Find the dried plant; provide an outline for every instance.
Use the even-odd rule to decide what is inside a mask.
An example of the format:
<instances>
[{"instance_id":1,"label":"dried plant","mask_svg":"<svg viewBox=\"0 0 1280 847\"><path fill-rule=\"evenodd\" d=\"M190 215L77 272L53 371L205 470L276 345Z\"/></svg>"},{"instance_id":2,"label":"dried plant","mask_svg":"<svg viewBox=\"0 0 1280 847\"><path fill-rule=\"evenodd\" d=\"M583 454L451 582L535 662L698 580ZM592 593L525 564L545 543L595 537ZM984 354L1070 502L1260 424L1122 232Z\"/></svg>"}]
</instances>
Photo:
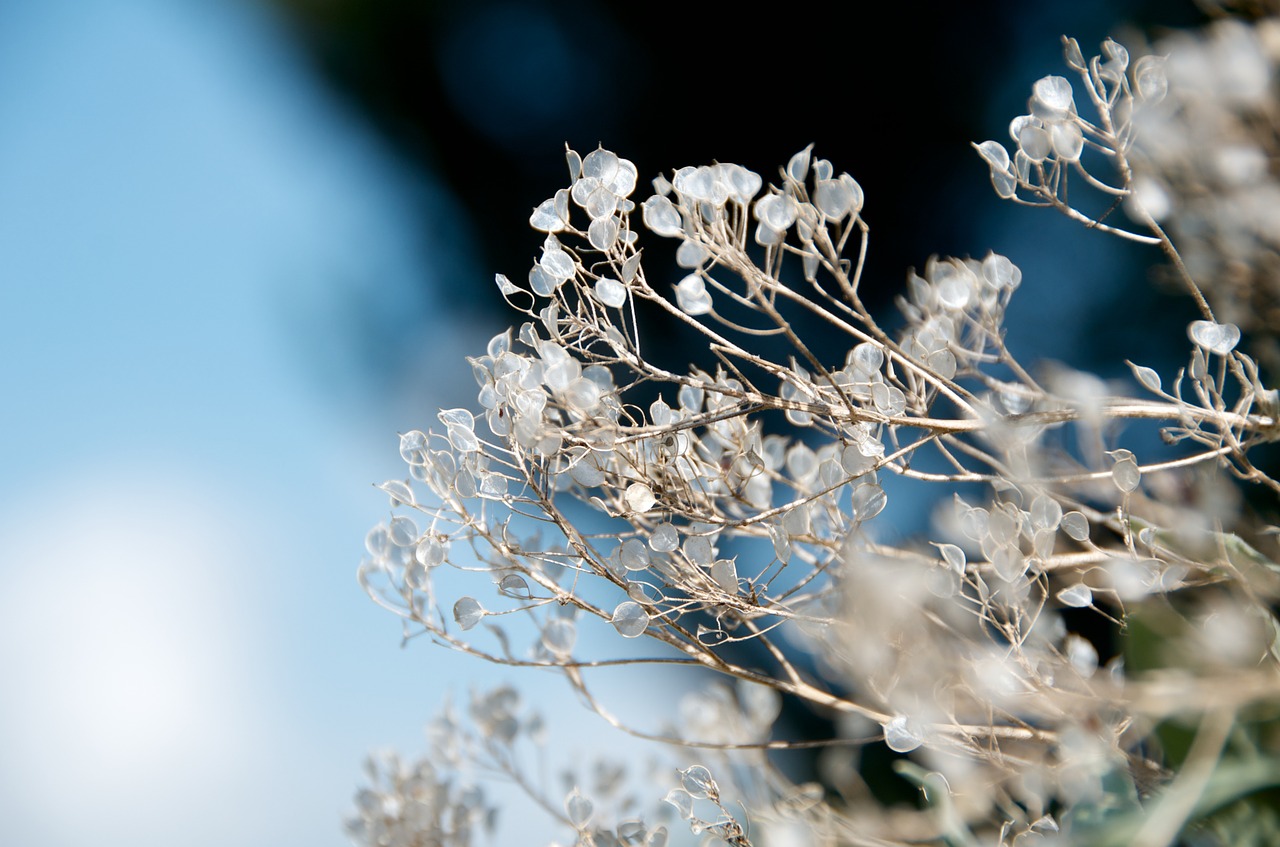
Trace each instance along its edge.
<instances>
[{"instance_id":1,"label":"dried plant","mask_svg":"<svg viewBox=\"0 0 1280 847\"><path fill-rule=\"evenodd\" d=\"M1011 130L1014 152L993 140L976 145L1000 197L1060 211L1090 228L1162 249L1197 311L1188 327L1187 366L1169 375L1132 363L1132 397L1089 373L1029 367L1004 345L1003 315L1023 276L1006 257L936 258L906 282L901 329L890 331L867 310L859 293L869 238L859 183L807 149L791 158L774 185L736 164L686 167L658 180L637 213L635 165L606 150L567 154L571 184L535 209L529 223L546 237L525 285L497 276L502 296L527 319L471 360L480 408L440 411L440 427L399 437L410 478L384 483L393 517L369 533L360 581L413 634L504 666L556 668L594 710L621 727L589 684L593 668L622 663L685 666L720 678L685 705L668 735L625 730L681 747L694 764L670 773L669 810L696 831L731 844L1170 844L1194 831L1208 843L1277 843L1280 820L1249 805L1249 795L1280 781L1276 711L1280 703L1280 632L1273 610L1280 582L1265 521L1241 508L1240 489L1255 489L1274 514L1280 485L1257 459L1258 447L1280 439L1277 392L1241 345L1238 325L1218 318L1218 288L1205 290L1161 224L1170 210L1151 208L1163 154L1142 136L1155 119L1186 117L1160 55L1135 60L1110 39L1092 59L1065 38L1065 60L1074 76L1041 78ZM524 773L515 749L543 734L512 688L473 696L470 723L442 717L429 765L388 764L361 795L351 832L364 845L464 844L489 813L479 794L456 786L453 767L467 760L516 781L582 845L664 845L663 816L623 798L622 764L605 762L561 791ZM772 766L767 751L796 746L773 732L783 697L837 718L817 783L795 785ZM703 338L713 360L681 373L655 365L640 315L657 308ZM858 766L859 750L880 743L899 754L897 774L920 788L919 808L885 807ZM917 486L938 505L931 538L901 543L880 525L893 495ZM642 261L642 233L674 240L684 276L671 295ZM1065 621L1089 614L1126 646L1109 660ZM815 347L793 329L802 315L845 339L839 352ZM653 658L595 656L610 637L650 640ZM461 571L470 593L454 595L437 584L440 569ZM1104 199L1098 215L1076 201L1091 194ZM1122 202L1133 225L1107 217ZM757 352L783 341L785 357Z\"/></svg>"}]
</instances>

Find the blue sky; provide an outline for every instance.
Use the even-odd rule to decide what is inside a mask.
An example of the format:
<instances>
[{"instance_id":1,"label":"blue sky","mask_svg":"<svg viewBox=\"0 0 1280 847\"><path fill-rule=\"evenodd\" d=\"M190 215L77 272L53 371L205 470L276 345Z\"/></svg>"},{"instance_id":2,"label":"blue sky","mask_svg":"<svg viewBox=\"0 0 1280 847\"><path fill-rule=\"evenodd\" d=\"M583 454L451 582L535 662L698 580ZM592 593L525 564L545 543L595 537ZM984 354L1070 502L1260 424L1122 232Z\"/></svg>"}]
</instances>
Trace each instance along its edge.
<instances>
[{"instance_id":1,"label":"blue sky","mask_svg":"<svg viewBox=\"0 0 1280 847\"><path fill-rule=\"evenodd\" d=\"M489 670L423 644L400 650L398 623L364 597L353 578L367 529L386 515L386 501L370 484L401 475L395 432L422 425L429 408L461 400L468 372L439 366L480 347L495 329L443 318L404 343L411 364L388 382L435 385L426 396L363 387L351 309L410 309L425 280L447 275L454 284L488 284L456 245L422 244L422 211L448 219L447 197L397 167L373 137L316 86L271 18L247 3L162 0L0 3L0 568L0 842L49 845L337 845L365 751L386 745L419 752L422 726L446 693L497 678ZM431 383L424 373L460 376Z\"/></svg>"}]
</instances>

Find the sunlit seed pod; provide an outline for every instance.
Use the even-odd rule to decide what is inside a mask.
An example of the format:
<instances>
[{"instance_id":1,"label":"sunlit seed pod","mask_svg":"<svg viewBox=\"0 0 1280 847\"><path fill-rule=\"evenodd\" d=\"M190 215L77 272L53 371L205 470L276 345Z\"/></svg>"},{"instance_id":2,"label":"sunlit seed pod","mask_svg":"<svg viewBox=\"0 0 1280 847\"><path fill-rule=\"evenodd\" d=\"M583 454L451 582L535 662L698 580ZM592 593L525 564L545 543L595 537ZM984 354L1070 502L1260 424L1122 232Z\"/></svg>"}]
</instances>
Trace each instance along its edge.
<instances>
[{"instance_id":1,"label":"sunlit seed pod","mask_svg":"<svg viewBox=\"0 0 1280 847\"><path fill-rule=\"evenodd\" d=\"M1033 162L1043 162L1053 151L1052 141L1049 132L1043 127L1027 123L1021 129L1017 139L1019 150Z\"/></svg>"},{"instance_id":2,"label":"sunlit seed pod","mask_svg":"<svg viewBox=\"0 0 1280 847\"><path fill-rule=\"evenodd\" d=\"M644 224L655 234L668 237L675 237L683 235L683 223L679 212L673 204L666 197L654 195L642 205L642 216Z\"/></svg>"},{"instance_id":3,"label":"sunlit seed pod","mask_svg":"<svg viewBox=\"0 0 1280 847\"><path fill-rule=\"evenodd\" d=\"M1063 512L1060 504L1054 498L1042 493L1036 496L1032 502L1030 513L1030 519L1033 527L1037 529L1048 529L1052 530L1057 528L1061 520Z\"/></svg>"},{"instance_id":4,"label":"sunlit seed pod","mask_svg":"<svg viewBox=\"0 0 1280 847\"><path fill-rule=\"evenodd\" d=\"M620 635L627 638L634 638L644 633L649 625L650 617L639 603L632 601L625 601L616 607L611 617L611 622Z\"/></svg>"},{"instance_id":5,"label":"sunlit seed pod","mask_svg":"<svg viewBox=\"0 0 1280 847\"><path fill-rule=\"evenodd\" d=\"M677 303L683 312L691 316L707 314L712 311L713 306L711 298L700 275L696 274L689 274L676 286L676 295Z\"/></svg>"},{"instance_id":6,"label":"sunlit seed pod","mask_svg":"<svg viewBox=\"0 0 1280 847\"><path fill-rule=\"evenodd\" d=\"M656 499L650 487L642 482L634 482L627 487L624 498L629 509L636 512L642 513L647 511L655 505Z\"/></svg>"},{"instance_id":7,"label":"sunlit seed pod","mask_svg":"<svg viewBox=\"0 0 1280 847\"><path fill-rule=\"evenodd\" d=\"M714 549L711 539L706 536L690 536L683 542L682 549L686 557L693 565L706 566L711 564L714 556Z\"/></svg>"},{"instance_id":8,"label":"sunlit seed pod","mask_svg":"<svg viewBox=\"0 0 1280 847\"><path fill-rule=\"evenodd\" d=\"M718 795L718 785L707 768L702 766L693 766L680 771L682 786L694 799L715 799Z\"/></svg>"},{"instance_id":9,"label":"sunlit seed pod","mask_svg":"<svg viewBox=\"0 0 1280 847\"><path fill-rule=\"evenodd\" d=\"M667 521L655 527L648 540L649 547L656 552L666 553L673 552L679 545L679 534L675 526Z\"/></svg>"},{"instance_id":10,"label":"sunlit seed pod","mask_svg":"<svg viewBox=\"0 0 1280 847\"><path fill-rule=\"evenodd\" d=\"M694 816L693 805L693 799L689 792L683 789L671 789L664 798L665 802L675 807L678 815L685 820L692 820Z\"/></svg>"},{"instance_id":11,"label":"sunlit seed pod","mask_svg":"<svg viewBox=\"0 0 1280 847\"><path fill-rule=\"evenodd\" d=\"M870 520L880 513L887 504L887 496L881 487L875 483L862 483L855 488L852 499L852 507L856 518L860 521Z\"/></svg>"},{"instance_id":12,"label":"sunlit seed pod","mask_svg":"<svg viewBox=\"0 0 1280 847\"><path fill-rule=\"evenodd\" d=\"M479 603L473 597L463 597L455 603L453 611L454 619L463 630L468 630L474 627L487 613Z\"/></svg>"},{"instance_id":13,"label":"sunlit seed pod","mask_svg":"<svg viewBox=\"0 0 1280 847\"><path fill-rule=\"evenodd\" d=\"M917 749L923 742L923 737L917 727L903 715L898 715L883 725L885 743L893 752L904 753Z\"/></svg>"},{"instance_id":14,"label":"sunlit seed pod","mask_svg":"<svg viewBox=\"0 0 1280 847\"><path fill-rule=\"evenodd\" d=\"M585 829L594 814L594 804L582 794L578 788L574 787L567 797L564 804L569 823L575 828L581 830Z\"/></svg>"},{"instance_id":15,"label":"sunlit seed pod","mask_svg":"<svg viewBox=\"0 0 1280 847\"><path fill-rule=\"evenodd\" d=\"M1092 592L1088 585L1081 582L1061 590L1056 594L1057 598L1063 605L1074 608L1084 608L1092 605Z\"/></svg>"},{"instance_id":16,"label":"sunlit seed pod","mask_svg":"<svg viewBox=\"0 0 1280 847\"><path fill-rule=\"evenodd\" d=\"M529 582L517 573L509 573L498 582L498 590L510 598L515 598L520 601L530 599Z\"/></svg>"},{"instance_id":17,"label":"sunlit seed pod","mask_svg":"<svg viewBox=\"0 0 1280 847\"><path fill-rule=\"evenodd\" d=\"M397 515L391 519L388 529L389 536L393 544L400 547L410 547L415 545L419 536L418 528L413 519L403 515Z\"/></svg>"},{"instance_id":18,"label":"sunlit seed pod","mask_svg":"<svg viewBox=\"0 0 1280 847\"><path fill-rule=\"evenodd\" d=\"M393 508L402 504L413 505L416 499L412 489L408 484L400 480L389 480L381 483L378 487L391 498L391 504Z\"/></svg>"},{"instance_id":19,"label":"sunlit seed pod","mask_svg":"<svg viewBox=\"0 0 1280 847\"><path fill-rule=\"evenodd\" d=\"M1151 368L1130 363L1130 366L1136 378L1142 386L1150 391L1159 393L1162 389L1162 384L1160 376L1155 370Z\"/></svg>"},{"instance_id":20,"label":"sunlit seed pod","mask_svg":"<svg viewBox=\"0 0 1280 847\"><path fill-rule=\"evenodd\" d=\"M1188 334L1192 341L1200 347L1221 356L1225 356L1231 352L1239 342L1241 335L1239 328L1235 324L1227 323L1218 323L1207 320L1198 320L1191 323L1188 328Z\"/></svg>"},{"instance_id":21,"label":"sunlit seed pod","mask_svg":"<svg viewBox=\"0 0 1280 847\"><path fill-rule=\"evenodd\" d=\"M1136 462L1131 458L1125 458L1115 464L1112 469L1112 477L1115 484L1122 492L1128 493L1134 491L1140 484L1141 472Z\"/></svg>"},{"instance_id":22,"label":"sunlit seed pod","mask_svg":"<svg viewBox=\"0 0 1280 847\"><path fill-rule=\"evenodd\" d=\"M1087 540L1090 535L1089 523L1085 515L1075 510L1063 514L1060 523L1062 530L1075 541L1082 542Z\"/></svg>"},{"instance_id":23,"label":"sunlit seed pod","mask_svg":"<svg viewBox=\"0 0 1280 847\"><path fill-rule=\"evenodd\" d=\"M427 436L422 432L417 430L413 430L400 436L400 454L403 460L410 464L419 465L425 463L428 446Z\"/></svg>"},{"instance_id":24,"label":"sunlit seed pod","mask_svg":"<svg viewBox=\"0 0 1280 847\"><path fill-rule=\"evenodd\" d=\"M427 567L416 561L412 561L405 565L404 572L404 582L407 587L416 591L426 590L431 583L429 572Z\"/></svg>"},{"instance_id":25,"label":"sunlit seed pod","mask_svg":"<svg viewBox=\"0 0 1280 847\"><path fill-rule=\"evenodd\" d=\"M1074 101L1071 83L1065 77L1050 75L1042 78L1033 85L1033 95L1030 102L1032 113L1046 120L1062 120L1070 116L1074 109Z\"/></svg>"},{"instance_id":26,"label":"sunlit seed pod","mask_svg":"<svg viewBox=\"0 0 1280 847\"><path fill-rule=\"evenodd\" d=\"M1072 121L1053 123L1049 129L1049 136L1054 154L1060 159L1069 162L1078 161L1083 151L1084 141L1083 132L1077 123Z\"/></svg>"},{"instance_id":27,"label":"sunlit seed pod","mask_svg":"<svg viewBox=\"0 0 1280 847\"><path fill-rule=\"evenodd\" d=\"M423 566L429 568L435 567L443 563L447 557L449 546L446 540L432 534L426 534L417 544L414 551L415 559Z\"/></svg>"},{"instance_id":28,"label":"sunlit seed pod","mask_svg":"<svg viewBox=\"0 0 1280 847\"><path fill-rule=\"evenodd\" d=\"M735 561L731 559L717 559L710 568L710 576L722 590L729 594L738 594L739 587Z\"/></svg>"},{"instance_id":29,"label":"sunlit seed pod","mask_svg":"<svg viewBox=\"0 0 1280 847\"><path fill-rule=\"evenodd\" d=\"M951 570L958 575L964 575L967 562L967 558L963 549L956 545L950 543L937 545L940 553L944 561Z\"/></svg>"},{"instance_id":30,"label":"sunlit seed pod","mask_svg":"<svg viewBox=\"0 0 1280 847\"><path fill-rule=\"evenodd\" d=\"M628 571L640 571L648 568L651 562L649 549L638 539L632 538L624 541L620 548L620 562Z\"/></svg>"}]
</instances>

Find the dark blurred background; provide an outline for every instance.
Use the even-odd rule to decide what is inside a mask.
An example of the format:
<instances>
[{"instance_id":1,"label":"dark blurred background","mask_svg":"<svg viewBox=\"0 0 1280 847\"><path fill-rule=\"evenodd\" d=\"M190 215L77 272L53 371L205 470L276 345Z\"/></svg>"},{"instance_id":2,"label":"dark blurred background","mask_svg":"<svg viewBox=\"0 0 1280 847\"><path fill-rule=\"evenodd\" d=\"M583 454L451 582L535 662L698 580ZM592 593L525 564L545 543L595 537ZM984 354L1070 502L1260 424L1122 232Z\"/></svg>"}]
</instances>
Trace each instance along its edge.
<instances>
[{"instance_id":1,"label":"dark blurred background","mask_svg":"<svg viewBox=\"0 0 1280 847\"><path fill-rule=\"evenodd\" d=\"M745 4L686 2L605 3L580 0L475 0L274 0L319 75L380 133L403 161L445 181L466 219L463 229L484 276L447 282L450 307L467 310L504 309L488 275L499 271L522 280L540 241L526 226L530 209L567 183L563 154L565 143L584 154L600 144L636 162L641 176L637 200L646 196L652 176L686 165L732 160L771 179L790 155L807 145L861 182L867 198L864 216L873 230L865 290L872 306L884 306L901 285L906 269L934 254L981 256L991 249L1006 253L1033 278L1039 256L1047 269L1061 270L1063 256L1047 255L1036 232L1068 232L1064 222L999 203L969 142L995 137L1007 143L1006 122L1024 110L1032 81L1049 72L1062 72L1060 36L1072 33L1088 51L1124 22L1130 33L1151 33L1204 20L1190 0L1087 0L1069 3L768 3L755 13ZM1105 292L1153 258L1073 233L1071 261ZM401 352L393 347L368 351L393 366ZM400 337L373 326L371 340ZM1028 215L1028 221L1006 226L1011 214Z\"/></svg>"}]
</instances>

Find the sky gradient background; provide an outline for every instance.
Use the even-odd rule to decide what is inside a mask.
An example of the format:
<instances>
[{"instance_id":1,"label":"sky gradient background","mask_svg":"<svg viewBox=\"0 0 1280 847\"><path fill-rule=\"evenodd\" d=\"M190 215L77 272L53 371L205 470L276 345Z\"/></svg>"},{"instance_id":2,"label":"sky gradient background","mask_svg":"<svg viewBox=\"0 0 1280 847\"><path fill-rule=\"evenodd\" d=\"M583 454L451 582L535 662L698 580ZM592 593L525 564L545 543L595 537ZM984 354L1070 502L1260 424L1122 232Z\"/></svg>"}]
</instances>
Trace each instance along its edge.
<instances>
[{"instance_id":1,"label":"sky gradient background","mask_svg":"<svg viewBox=\"0 0 1280 847\"><path fill-rule=\"evenodd\" d=\"M140 1L0 4L0 432L0 842L52 845L337 845L365 752L380 745L420 751L422 725L449 687L462 692L476 675L447 651L399 650L398 624L366 599L353 578L367 529L386 515L386 500L370 484L402 474L395 436L460 389L445 379L433 397L366 387L351 322L362 309L424 314L422 281L452 266L425 262L419 231L423 208L444 208L421 177L399 170L374 137L313 83L270 14L248 4ZM483 345L489 334L437 311L415 333L412 371L449 375L440 360Z\"/></svg>"}]
</instances>

